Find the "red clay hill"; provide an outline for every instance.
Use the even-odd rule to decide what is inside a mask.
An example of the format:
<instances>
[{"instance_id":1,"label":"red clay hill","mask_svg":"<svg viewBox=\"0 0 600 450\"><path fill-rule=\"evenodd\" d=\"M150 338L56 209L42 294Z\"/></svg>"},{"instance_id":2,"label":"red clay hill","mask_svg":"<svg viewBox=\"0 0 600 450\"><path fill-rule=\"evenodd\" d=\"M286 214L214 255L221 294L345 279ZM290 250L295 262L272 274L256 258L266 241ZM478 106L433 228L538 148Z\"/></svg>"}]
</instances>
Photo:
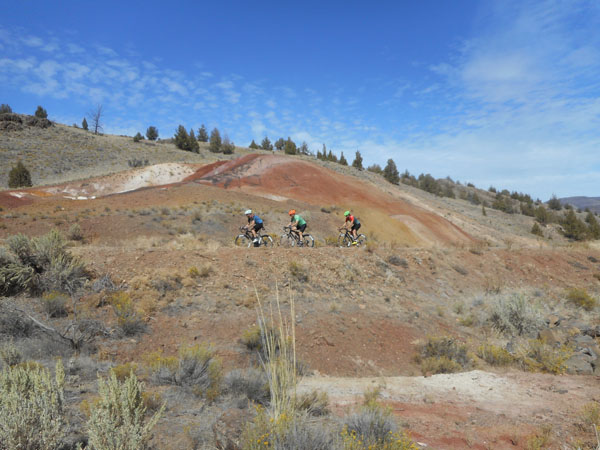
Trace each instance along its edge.
<instances>
[{"instance_id":1,"label":"red clay hill","mask_svg":"<svg viewBox=\"0 0 600 450\"><path fill-rule=\"evenodd\" d=\"M364 223L376 224L377 234L384 240L393 240L412 245L426 245L470 242L472 238L453 224L436 214L429 212L384 192L372 184L362 181L357 178L343 175L312 163L280 155L265 155L251 154L234 160L225 162L221 161L203 167L184 180L215 186L230 190L240 190L275 200L293 199L317 206L339 205L357 212Z\"/></svg>"}]
</instances>

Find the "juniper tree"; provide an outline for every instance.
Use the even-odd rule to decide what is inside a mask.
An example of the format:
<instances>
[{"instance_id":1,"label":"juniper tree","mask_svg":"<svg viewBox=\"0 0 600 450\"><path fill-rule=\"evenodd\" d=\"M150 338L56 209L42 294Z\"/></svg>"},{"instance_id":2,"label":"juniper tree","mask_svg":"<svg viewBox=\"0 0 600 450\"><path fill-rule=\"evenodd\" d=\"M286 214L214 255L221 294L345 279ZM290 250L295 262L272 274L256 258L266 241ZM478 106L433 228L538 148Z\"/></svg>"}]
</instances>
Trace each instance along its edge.
<instances>
[{"instance_id":1,"label":"juniper tree","mask_svg":"<svg viewBox=\"0 0 600 450\"><path fill-rule=\"evenodd\" d=\"M249 146L249 148L254 149L259 149L260 147L256 144L254 140L253 139Z\"/></svg>"},{"instance_id":2,"label":"juniper tree","mask_svg":"<svg viewBox=\"0 0 600 450\"><path fill-rule=\"evenodd\" d=\"M298 149L298 154L305 155L309 155L310 153L310 151L306 142L304 140L301 145Z\"/></svg>"},{"instance_id":3,"label":"juniper tree","mask_svg":"<svg viewBox=\"0 0 600 450\"><path fill-rule=\"evenodd\" d=\"M587 238L588 229L582 221L578 218L573 210L569 209L567 213L561 222L562 227L564 236L576 240L583 240Z\"/></svg>"},{"instance_id":4,"label":"juniper tree","mask_svg":"<svg viewBox=\"0 0 600 450\"><path fill-rule=\"evenodd\" d=\"M147 140L156 141L159 135L158 129L154 126L149 126L146 132L146 137L149 139Z\"/></svg>"},{"instance_id":5,"label":"juniper tree","mask_svg":"<svg viewBox=\"0 0 600 450\"><path fill-rule=\"evenodd\" d=\"M271 142L268 137L264 136L266 137L262 140L260 147L265 150L273 150L273 146Z\"/></svg>"},{"instance_id":6,"label":"juniper tree","mask_svg":"<svg viewBox=\"0 0 600 450\"><path fill-rule=\"evenodd\" d=\"M343 152L341 152L341 155L339 160L339 164L346 166L349 164L344 156Z\"/></svg>"},{"instance_id":7,"label":"juniper tree","mask_svg":"<svg viewBox=\"0 0 600 450\"><path fill-rule=\"evenodd\" d=\"M380 165L376 164L373 164L367 167L367 171L369 171L378 174L382 174L383 172L383 171Z\"/></svg>"},{"instance_id":8,"label":"juniper tree","mask_svg":"<svg viewBox=\"0 0 600 450\"><path fill-rule=\"evenodd\" d=\"M393 184L398 184L399 182L399 173L397 168L396 165L392 159L388 159L386 167L383 170L383 175L385 179L389 182Z\"/></svg>"},{"instance_id":9,"label":"juniper tree","mask_svg":"<svg viewBox=\"0 0 600 450\"><path fill-rule=\"evenodd\" d=\"M286 141L282 138L279 138L274 144L276 149L278 150L282 150L284 147Z\"/></svg>"},{"instance_id":10,"label":"juniper tree","mask_svg":"<svg viewBox=\"0 0 600 450\"><path fill-rule=\"evenodd\" d=\"M9 175L9 179L8 184L10 188L28 187L32 186L31 176L29 171L19 159L16 165L10 170Z\"/></svg>"},{"instance_id":11,"label":"juniper tree","mask_svg":"<svg viewBox=\"0 0 600 450\"><path fill-rule=\"evenodd\" d=\"M197 153L199 153L199 145L196 139L193 129L190 129L188 140L188 146L187 150Z\"/></svg>"},{"instance_id":12,"label":"juniper tree","mask_svg":"<svg viewBox=\"0 0 600 450\"><path fill-rule=\"evenodd\" d=\"M202 124L198 131L198 132L197 140L200 142L208 142L209 139L207 131L204 124Z\"/></svg>"},{"instance_id":13,"label":"juniper tree","mask_svg":"<svg viewBox=\"0 0 600 450\"><path fill-rule=\"evenodd\" d=\"M558 211L562 209L562 205L560 201L556 196L557 195L553 194L551 199L548 202L548 207L553 210L557 210Z\"/></svg>"},{"instance_id":14,"label":"juniper tree","mask_svg":"<svg viewBox=\"0 0 600 450\"><path fill-rule=\"evenodd\" d=\"M144 139L144 138L139 131L133 138L134 143L135 142L138 142Z\"/></svg>"},{"instance_id":15,"label":"juniper tree","mask_svg":"<svg viewBox=\"0 0 600 450\"><path fill-rule=\"evenodd\" d=\"M46 119L48 115L46 110L41 106L38 106L35 112L35 117Z\"/></svg>"},{"instance_id":16,"label":"juniper tree","mask_svg":"<svg viewBox=\"0 0 600 450\"><path fill-rule=\"evenodd\" d=\"M233 154L235 149L235 144L231 141L227 135L226 133L225 135L222 144L221 148L223 153L226 154Z\"/></svg>"},{"instance_id":17,"label":"juniper tree","mask_svg":"<svg viewBox=\"0 0 600 450\"><path fill-rule=\"evenodd\" d=\"M0 114L8 113L12 113L12 108L7 104L1 104L0 107Z\"/></svg>"},{"instance_id":18,"label":"juniper tree","mask_svg":"<svg viewBox=\"0 0 600 450\"><path fill-rule=\"evenodd\" d=\"M355 158L352 164L352 166L360 170L363 170L363 164L362 166L363 159L361 155L360 151L357 150L355 154Z\"/></svg>"},{"instance_id":19,"label":"juniper tree","mask_svg":"<svg viewBox=\"0 0 600 450\"><path fill-rule=\"evenodd\" d=\"M184 150L187 150L189 140L189 136L187 132L187 131L183 125L179 125L176 132L174 136L174 142L177 148Z\"/></svg>"},{"instance_id":20,"label":"juniper tree","mask_svg":"<svg viewBox=\"0 0 600 450\"><path fill-rule=\"evenodd\" d=\"M590 237L595 240L600 239L600 226L594 215L589 209L585 219L586 223L587 221Z\"/></svg>"},{"instance_id":21,"label":"juniper tree","mask_svg":"<svg viewBox=\"0 0 600 450\"><path fill-rule=\"evenodd\" d=\"M297 149L296 144L292 141L290 137L288 137L288 138L285 142L284 146L284 150L285 154L293 155L297 153Z\"/></svg>"},{"instance_id":22,"label":"juniper tree","mask_svg":"<svg viewBox=\"0 0 600 450\"><path fill-rule=\"evenodd\" d=\"M82 121L82 128L83 130L88 131L88 124L86 118L84 117Z\"/></svg>"},{"instance_id":23,"label":"juniper tree","mask_svg":"<svg viewBox=\"0 0 600 450\"><path fill-rule=\"evenodd\" d=\"M221 138L220 133L217 128L214 128L211 132L210 137L210 141L209 150L214 153L217 153L221 151L222 142Z\"/></svg>"}]
</instances>

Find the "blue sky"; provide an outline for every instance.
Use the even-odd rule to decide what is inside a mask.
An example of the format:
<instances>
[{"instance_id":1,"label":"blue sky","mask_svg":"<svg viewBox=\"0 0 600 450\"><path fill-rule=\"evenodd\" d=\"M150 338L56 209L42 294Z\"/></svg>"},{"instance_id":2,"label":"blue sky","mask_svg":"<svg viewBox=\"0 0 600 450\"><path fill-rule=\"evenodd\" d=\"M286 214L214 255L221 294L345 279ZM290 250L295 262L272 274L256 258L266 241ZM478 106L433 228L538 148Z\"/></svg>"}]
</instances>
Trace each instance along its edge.
<instances>
[{"instance_id":1,"label":"blue sky","mask_svg":"<svg viewBox=\"0 0 600 450\"><path fill-rule=\"evenodd\" d=\"M16 112L33 113L38 104L46 108L52 121L77 124L96 103L104 105L104 132L131 135L157 125L161 137L171 137L179 124L196 129L203 123L228 135L237 145L248 145L251 139L290 137L299 143L305 140L314 152L323 145L350 160L359 149L366 164L384 164L392 157L399 169L472 182L483 189L492 186L525 192L545 200L555 192L559 197L577 195L600 196L600 1L474 1L266 1L258 2L110 1L96 2L66 1L0 0L0 103L8 103Z\"/></svg>"}]
</instances>

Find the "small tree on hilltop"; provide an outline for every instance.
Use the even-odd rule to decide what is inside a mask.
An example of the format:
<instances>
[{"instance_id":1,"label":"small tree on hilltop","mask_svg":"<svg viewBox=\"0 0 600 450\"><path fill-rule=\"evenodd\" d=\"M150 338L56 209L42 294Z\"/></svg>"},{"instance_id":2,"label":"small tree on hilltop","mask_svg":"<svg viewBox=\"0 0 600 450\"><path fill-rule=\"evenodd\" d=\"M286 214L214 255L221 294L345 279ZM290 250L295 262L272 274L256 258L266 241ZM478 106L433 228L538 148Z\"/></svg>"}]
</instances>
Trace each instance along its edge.
<instances>
[{"instance_id":1,"label":"small tree on hilltop","mask_svg":"<svg viewBox=\"0 0 600 450\"><path fill-rule=\"evenodd\" d=\"M373 164L367 167L367 171L369 171L378 174L382 174L383 172L383 171L380 165L376 164Z\"/></svg>"},{"instance_id":2,"label":"small tree on hilltop","mask_svg":"<svg viewBox=\"0 0 600 450\"><path fill-rule=\"evenodd\" d=\"M288 138L285 142L284 149L284 153L286 154L293 155L297 153L297 149L296 144L292 141L290 137L288 137Z\"/></svg>"},{"instance_id":3,"label":"small tree on hilltop","mask_svg":"<svg viewBox=\"0 0 600 450\"><path fill-rule=\"evenodd\" d=\"M553 194L551 199L548 202L548 206L550 209L558 211L562 209L562 205L560 201L556 196L557 195Z\"/></svg>"},{"instance_id":4,"label":"small tree on hilltop","mask_svg":"<svg viewBox=\"0 0 600 450\"><path fill-rule=\"evenodd\" d=\"M273 146L271 142L268 137L265 136L261 143L261 148L265 150L273 150Z\"/></svg>"},{"instance_id":5,"label":"small tree on hilltop","mask_svg":"<svg viewBox=\"0 0 600 450\"><path fill-rule=\"evenodd\" d=\"M138 142L144 139L144 138L139 131L133 138L134 143L135 142Z\"/></svg>"},{"instance_id":6,"label":"small tree on hilltop","mask_svg":"<svg viewBox=\"0 0 600 450\"><path fill-rule=\"evenodd\" d=\"M358 169L359 170L363 170L363 164L362 166L363 159L360 153L361 152L357 150L355 154L355 158L352 164L352 166Z\"/></svg>"},{"instance_id":7,"label":"small tree on hilltop","mask_svg":"<svg viewBox=\"0 0 600 450\"><path fill-rule=\"evenodd\" d=\"M12 113L12 108L7 104L1 104L0 107L0 114L8 113Z\"/></svg>"},{"instance_id":8,"label":"small tree on hilltop","mask_svg":"<svg viewBox=\"0 0 600 450\"><path fill-rule=\"evenodd\" d=\"M227 135L225 135L223 139L222 146L222 152L225 154L233 154L235 150L235 144L231 141Z\"/></svg>"},{"instance_id":9,"label":"small tree on hilltop","mask_svg":"<svg viewBox=\"0 0 600 450\"><path fill-rule=\"evenodd\" d=\"M221 151L221 148L222 142L220 134L217 128L214 128L211 133L210 136L210 141L209 150L214 153L217 153Z\"/></svg>"},{"instance_id":10,"label":"small tree on hilltop","mask_svg":"<svg viewBox=\"0 0 600 450\"><path fill-rule=\"evenodd\" d=\"M41 106L38 106L35 112L35 117L46 119L48 115L46 110Z\"/></svg>"},{"instance_id":11,"label":"small tree on hilltop","mask_svg":"<svg viewBox=\"0 0 600 450\"><path fill-rule=\"evenodd\" d=\"M587 238L587 234L588 230L584 223L578 218L573 210L569 209L567 213L561 222L562 227L564 236L576 240L583 240Z\"/></svg>"},{"instance_id":12,"label":"small tree on hilltop","mask_svg":"<svg viewBox=\"0 0 600 450\"><path fill-rule=\"evenodd\" d=\"M202 124L198 131L198 135L197 138L199 142L208 142L209 139L207 131L204 124Z\"/></svg>"},{"instance_id":13,"label":"small tree on hilltop","mask_svg":"<svg viewBox=\"0 0 600 450\"><path fill-rule=\"evenodd\" d=\"M274 144L276 149L278 150L282 150L284 147L286 141L282 138L279 138Z\"/></svg>"},{"instance_id":14,"label":"small tree on hilltop","mask_svg":"<svg viewBox=\"0 0 600 450\"><path fill-rule=\"evenodd\" d=\"M189 136L187 132L187 131L183 125L179 125L177 130L174 136L174 142L177 148L184 150L187 150L187 148L189 140Z\"/></svg>"},{"instance_id":15,"label":"small tree on hilltop","mask_svg":"<svg viewBox=\"0 0 600 450\"><path fill-rule=\"evenodd\" d=\"M199 153L199 145L197 140L196 139L193 129L190 129L188 143L188 150L197 153Z\"/></svg>"},{"instance_id":16,"label":"small tree on hilltop","mask_svg":"<svg viewBox=\"0 0 600 450\"><path fill-rule=\"evenodd\" d=\"M94 109L87 113L91 120L93 130L96 135L100 132L102 132L103 128L101 122L103 115L103 105L98 104Z\"/></svg>"},{"instance_id":17,"label":"small tree on hilltop","mask_svg":"<svg viewBox=\"0 0 600 450\"><path fill-rule=\"evenodd\" d=\"M343 152L341 152L341 155L339 160L339 164L346 166L349 164L344 156Z\"/></svg>"},{"instance_id":18,"label":"small tree on hilltop","mask_svg":"<svg viewBox=\"0 0 600 450\"><path fill-rule=\"evenodd\" d=\"M327 156L327 160L333 162L337 162L337 156L335 154L334 155L330 149L329 152Z\"/></svg>"},{"instance_id":19,"label":"small tree on hilltop","mask_svg":"<svg viewBox=\"0 0 600 450\"><path fill-rule=\"evenodd\" d=\"M158 139L159 134L158 129L154 126L149 126L146 132L146 136L148 139L149 140L154 141Z\"/></svg>"},{"instance_id":20,"label":"small tree on hilltop","mask_svg":"<svg viewBox=\"0 0 600 450\"><path fill-rule=\"evenodd\" d=\"M596 239L594 240L600 239L600 226L594 215L591 211L588 211L585 221L588 223L589 233L592 239Z\"/></svg>"},{"instance_id":21,"label":"small tree on hilltop","mask_svg":"<svg viewBox=\"0 0 600 450\"><path fill-rule=\"evenodd\" d=\"M301 145L298 149L298 154L305 155L310 155L311 152L310 151L308 147L308 145L304 140Z\"/></svg>"},{"instance_id":22,"label":"small tree on hilltop","mask_svg":"<svg viewBox=\"0 0 600 450\"><path fill-rule=\"evenodd\" d=\"M396 166L396 165L392 159L388 159L386 167L383 170L383 175L385 179L389 182L393 184L398 184L400 179L398 170Z\"/></svg>"},{"instance_id":23,"label":"small tree on hilltop","mask_svg":"<svg viewBox=\"0 0 600 450\"><path fill-rule=\"evenodd\" d=\"M249 146L249 148L254 149L259 149L260 147L256 144L254 140L253 139Z\"/></svg>"},{"instance_id":24,"label":"small tree on hilltop","mask_svg":"<svg viewBox=\"0 0 600 450\"><path fill-rule=\"evenodd\" d=\"M82 121L82 129L86 131L88 131L88 123L85 117L84 117Z\"/></svg>"},{"instance_id":25,"label":"small tree on hilltop","mask_svg":"<svg viewBox=\"0 0 600 450\"><path fill-rule=\"evenodd\" d=\"M16 165L10 170L9 175L9 179L8 184L10 188L28 187L32 186L31 176L29 171L19 159Z\"/></svg>"}]
</instances>

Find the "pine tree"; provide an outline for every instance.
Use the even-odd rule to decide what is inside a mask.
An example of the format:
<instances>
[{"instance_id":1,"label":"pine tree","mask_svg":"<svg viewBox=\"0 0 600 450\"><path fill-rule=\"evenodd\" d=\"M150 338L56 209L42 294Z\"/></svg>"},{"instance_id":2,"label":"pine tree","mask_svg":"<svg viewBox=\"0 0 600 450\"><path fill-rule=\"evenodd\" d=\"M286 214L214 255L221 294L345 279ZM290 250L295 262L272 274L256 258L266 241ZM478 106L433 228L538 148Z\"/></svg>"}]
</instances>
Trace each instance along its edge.
<instances>
[{"instance_id":1,"label":"pine tree","mask_svg":"<svg viewBox=\"0 0 600 450\"><path fill-rule=\"evenodd\" d=\"M261 148L265 150L273 150L273 146L271 142L268 137L264 136L266 137L262 140L260 147Z\"/></svg>"},{"instance_id":2,"label":"pine tree","mask_svg":"<svg viewBox=\"0 0 600 450\"><path fill-rule=\"evenodd\" d=\"M298 149L298 154L305 155L309 155L310 153L310 151L306 142L304 140L301 145Z\"/></svg>"},{"instance_id":3,"label":"pine tree","mask_svg":"<svg viewBox=\"0 0 600 450\"><path fill-rule=\"evenodd\" d=\"M281 151L284 148L285 144L286 141L282 138L279 138L274 144L276 149Z\"/></svg>"},{"instance_id":4,"label":"pine tree","mask_svg":"<svg viewBox=\"0 0 600 450\"><path fill-rule=\"evenodd\" d=\"M360 170L363 170L363 164L362 166L363 159L361 155L360 151L357 150L355 154L355 158L352 164L352 166Z\"/></svg>"},{"instance_id":5,"label":"pine tree","mask_svg":"<svg viewBox=\"0 0 600 450\"><path fill-rule=\"evenodd\" d=\"M135 142L138 142L144 139L144 138L139 131L133 138L134 143Z\"/></svg>"},{"instance_id":6,"label":"pine tree","mask_svg":"<svg viewBox=\"0 0 600 450\"><path fill-rule=\"evenodd\" d=\"M544 206L542 205L541 205L536 208L534 212L534 216L536 221L543 225L546 225L549 221L549 216L548 212Z\"/></svg>"},{"instance_id":7,"label":"pine tree","mask_svg":"<svg viewBox=\"0 0 600 450\"><path fill-rule=\"evenodd\" d=\"M35 117L46 119L48 115L46 110L41 106L38 106L36 111L35 112Z\"/></svg>"},{"instance_id":8,"label":"pine tree","mask_svg":"<svg viewBox=\"0 0 600 450\"><path fill-rule=\"evenodd\" d=\"M249 146L249 148L254 149L259 149L260 147L256 144L254 140L253 139Z\"/></svg>"},{"instance_id":9,"label":"pine tree","mask_svg":"<svg viewBox=\"0 0 600 450\"><path fill-rule=\"evenodd\" d=\"M7 104L1 104L0 107L0 114L8 113L12 113L12 108Z\"/></svg>"},{"instance_id":10,"label":"pine tree","mask_svg":"<svg viewBox=\"0 0 600 450\"><path fill-rule=\"evenodd\" d=\"M211 133L210 138L210 143L209 150L214 153L217 153L221 151L221 147L222 143L220 134L217 128L214 128Z\"/></svg>"},{"instance_id":11,"label":"pine tree","mask_svg":"<svg viewBox=\"0 0 600 450\"><path fill-rule=\"evenodd\" d=\"M339 160L339 164L346 166L349 164L344 156L343 152L341 152L341 155Z\"/></svg>"},{"instance_id":12,"label":"pine tree","mask_svg":"<svg viewBox=\"0 0 600 450\"><path fill-rule=\"evenodd\" d=\"M316 156L317 159L320 160L322 159L322 155L320 151L318 149Z\"/></svg>"},{"instance_id":13,"label":"pine tree","mask_svg":"<svg viewBox=\"0 0 600 450\"><path fill-rule=\"evenodd\" d=\"M576 240L582 240L586 238L588 230L584 223L577 217L573 209L569 209L567 213L563 219L561 223L563 229L563 233L565 237L570 238Z\"/></svg>"},{"instance_id":14,"label":"pine tree","mask_svg":"<svg viewBox=\"0 0 600 450\"><path fill-rule=\"evenodd\" d=\"M20 160L16 163L18 164L12 168L9 173L9 179L8 184L10 188L28 187L32 186L31 176L29 171Z\"/></svg>"},{"instance_id":15,"label":"pine tree","mask_svg":"<svg viewBox=\"0 0 600 450\"><path fill-rule=\"evenodd\" d=\"M159 135L158 130L155 126L150 126L147 128L146 135L147 139L153 141L157 140Z\"/></svg>"},{"instance_id":16,"label":"pine tree","mask_svg":"<svg viewBox=\"0 0 600 450\"><path fill-rule=\"evenodd\" d=\"M556 196L554 193L552 197L548 202L548 206L550 209L558 211L562 209L562 205L560 201Z\"/></svg>"},{"instance_id":17,"label":"pine tree","mask_svg":"<svg viewBox=\"0 0 600 450\"><path fill-rule=\"evenodd\" d=\"M88 131L88 124L86 118L84 117L82 121L82 126L83 130Z\"/></svg>"},{"instance_id":18,"label":"pine tree","mask_svg":"<svg viewBox=\"0 0 600 450\"><path fill-rule=\"evenodd\" d=\"M174 142L177 148L184 150L188 149L189 140L189 136L184 126L183 125L179 125L175 135L174 136Z\"/></svg>"},{"instance_id":19,"label":"pine tree","mask_svg":"<svg viewBox=\"0 0 600 450\"><path fill-rule=\"evenodd\" d=\"M209 139L207 131L204 124L202 124L198 131L198 132L197 140L200 142L208 142Z\"/></svg>"},{"instance_id":20,"label":"pine tree","mask_svg":"<svg viewBox=\"0 0 600 450\"><path fill-rule=\"evenodd\" d=\"M327 160L333 162L337 162L337 156L335 154L334 155L330 149L329 152L327 156Z\"/></svg>"},{"instance_id":21,"label":"pine tree","mask_svg":"<svg viewBox=\"0 0 600 450\"><path fill-rule=\"evenodd\" d=\"M398 170L396 166L396 165L392 159L388 159L386 167L383 170L383 175L385 179L389 182L393 184L398 184L400 179Z\"/></svg>"}]
</instances>

